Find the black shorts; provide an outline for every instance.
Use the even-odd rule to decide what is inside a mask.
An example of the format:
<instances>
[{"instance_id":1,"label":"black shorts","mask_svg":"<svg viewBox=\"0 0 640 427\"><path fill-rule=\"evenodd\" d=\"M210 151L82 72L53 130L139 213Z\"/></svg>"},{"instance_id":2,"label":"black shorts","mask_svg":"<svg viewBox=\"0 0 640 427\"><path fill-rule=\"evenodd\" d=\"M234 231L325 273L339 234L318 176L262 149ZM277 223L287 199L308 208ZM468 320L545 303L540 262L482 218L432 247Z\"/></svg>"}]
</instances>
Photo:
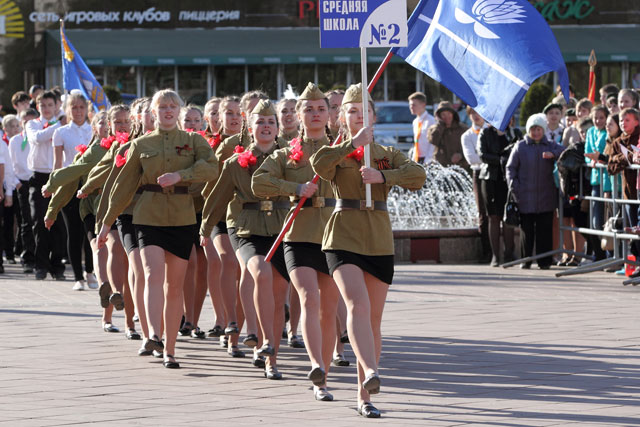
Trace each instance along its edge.
<instances>
[{"instance_id":1,"label":"black shorts","mask_svg":"<svg viewBox=\"0 0 640 427\"><path fill-rule=\"evenodd\" d=\"M305 242L283 242L284 254L285 261L288 273L299 267L308 267L324 274L329 275L329 270L325 254L322 252L320 244Z\"/></svg>"},{"instance_id":2,"label":"black shorts","mask_svg":"<svg viewBox=\"0 0 640 427\"><path fill-rule=\"evenodd\" d=\"M227 228L227 231L230 242L234 252L238 251L239 246L239 242L235 227L229 227L231 228Z\"/></svg>"},{"instance_id":3,"label":"black shorts","mask_svg":"<svg viewBox=\"0 0 640 427\"><path fill-rule=\"evenodd\" d=\"M238 250L241 257L245 264L254 256L258 255L265 256L267 255L277 236L251 236L247 238L238 237ZM287 282L290 280L287 270L282 245L280 245L270 261L273 266Z\"/></svg>"},{"instance_id":4,"label":"black shorts","mask_svg":"<svg viewBox=\"0 0 640 427\"><path fill-rule=\"evenodd\" d=\"M228 232L226 222L222 221L221 221L215 225L213 229L212 236L210 237L214 237L221 234L228 234Z\"/></svg>"},{"instance_id":5,"label":"black shorts","mask_svg":"<svg viewBox=\"0 0 640 427\"><path fill-rule=\"evenodd\" d=\"M115 223L117 227L121 242L128 256L134 249L138 248L138 243L135 228L132 222L132 215L121 215L117 218Z\"/></svg>"},{"instance_id":6,"label":"black shorts","mask_svg":"<svg viewBox=\"0 0 640 427\"><path fill-rule=\"evenodd\" d=\"M198 232L196 224L184 226L151 226L134 224L139 247L142 248L149 246L158 246L165 250L182 259L189 260L192 249L195 236Z\"/></svg>"},{"instance_id":7,"label":"black shorts","mask_svg":"<svg viewBox=\"0 0 640 427\"><path fill-rule=\"evenodd\" d=\"M392 283L394 272L394 255L374 256L369 256L341 250L326 250L325 253L329 271L332 276L334 272L339 266L347 264L352 264L356 266L382 281L388 284Z\"/></svg>"}]
</instances>

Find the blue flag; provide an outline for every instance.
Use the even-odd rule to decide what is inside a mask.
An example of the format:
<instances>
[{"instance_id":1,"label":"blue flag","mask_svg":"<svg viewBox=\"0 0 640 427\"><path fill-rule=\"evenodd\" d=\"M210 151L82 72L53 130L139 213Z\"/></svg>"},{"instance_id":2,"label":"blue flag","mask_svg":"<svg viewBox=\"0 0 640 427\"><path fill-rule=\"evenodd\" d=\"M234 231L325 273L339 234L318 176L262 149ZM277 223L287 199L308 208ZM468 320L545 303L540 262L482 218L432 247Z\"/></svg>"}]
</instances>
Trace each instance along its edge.
<instances>
[{"instance_id":1,"label":"blue flag","mask_svg":"<svg viewBox=\"0 0 640 427\"><path fill-rule=\"evenodd\" d=\"M76 89L82 91L86 98L91 101L96 111L110 109L110 104L108 99L101 86L97 81L95 77L71 43L65 36L63 23L62 20L60 29L61 37L63 76L63 83L65 91L70 91Z\"/></svg>"},{"instance_id":2,"label":"blue flag","mask_svg":"<svg viewBox=\"0 0 640 427\"><path fill-rule=\"evenodd\" d=\"M393 48L392 52L447 87L495 127L504 130L532 82L542 75L553 71L557 72L564 96L569 99L569 82L567 70L555 37L545 20L527 0L421 0L408 21L409 32L408 46L404 48Z\"/></svg>"}]
</instances>

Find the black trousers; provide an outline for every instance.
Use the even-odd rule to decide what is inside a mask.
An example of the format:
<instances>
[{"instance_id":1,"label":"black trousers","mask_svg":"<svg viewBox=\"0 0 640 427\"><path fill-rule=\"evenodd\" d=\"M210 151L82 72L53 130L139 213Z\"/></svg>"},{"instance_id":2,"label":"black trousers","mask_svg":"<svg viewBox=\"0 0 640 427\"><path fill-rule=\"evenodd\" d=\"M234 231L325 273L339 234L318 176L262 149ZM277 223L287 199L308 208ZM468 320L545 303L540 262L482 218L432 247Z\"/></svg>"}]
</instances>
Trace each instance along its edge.
<instances>
[{"instance_id":1,"label":"black trousers","mask_svg":"<svg viewBox=\"0 0 640 427\"><path fill-rule=\"evenodd\" d=\"M535 243L536 254L541 254L552 250L553 242L553 212L546 212L542 213L526 214L521 213L521 244L523 257L528 257L533 255L534 245ZM552 263L552 257L548 256L537 260L538 266L550 266Z\"/></svg>"},{"instance_id":2,"label":"black trousers","mask_svg":"<svg viewBox=\"0 0 640 427\"><path fill-rule=\"evenodd\" d=\"M14 259L14 246L15 242L14 231L14 208L13 204L9 207L3 206L3 246L5 254L7 259ZM4 205L4 201L2 204Z\"/></svg>"},{"instance_id":3,"label":"black trousers","mask_svg":"<svg viewBox=\"0 0 640 427\"><path fill-rule=\"evenodd\" d=\"M64 272L65 267L62 263L62 259L65 254L65 235L63 225L58 221L55 222L49 231L44 227L44 219L48 205L49 200L44 198L41 193L41 188L48 180L50 174L34 172L34 174L30 181L29 196L29 202L31 210L31 216L33 223L33 231L35 242L35 263L36 271L45 271L54 274Z\"/></svg>"},{"instance_id":4,"label":"black trousers","mask_svg":"<svg viewBox=\"0 0 640 427\"><path fill-rule=\"evenodd\" d=\"M74 274L76 281L83 280L82 255L83 249L85 257L85 270L89 273L93 273L93 266L92 253L84 228L82 221L79 214L79 202L81 201L74 196L71 201L63 208L62 213L66 227L67 233L67 249L68 255Z\"/></svg>"},{"instance_id":5,"label":"black trousers","mask_svg":"<svg viewBox=\"0 0 640 427\"><path fill-rule=\"evenodd\" d=\"M491 248L489 243L488 222L488 215L484 195L481 189L482 180L479 179L480 170L472 170L473 188L476 204L478 209L479 229L481 236L483 255L486 256L491 254Z\"/></svg>"},{"instance_id":6,"label":"black trousers","mask_svg":"<svg viewBox=\"0 0 640 427\"><path fill-rule=\"evenodd\" d=\"M14 199L15 211L18 223L18 237L16 240L16 253L20 253L21 259L24 264L32 266L35 264L35 242L33 232L33 224L30 207L29 198L29 190L30 188L29 181L21 181L22 187L17 190L17 195L14 195ZM19 241L19 249L18 250L18 243Z\"/></svg>"}]
</instances>

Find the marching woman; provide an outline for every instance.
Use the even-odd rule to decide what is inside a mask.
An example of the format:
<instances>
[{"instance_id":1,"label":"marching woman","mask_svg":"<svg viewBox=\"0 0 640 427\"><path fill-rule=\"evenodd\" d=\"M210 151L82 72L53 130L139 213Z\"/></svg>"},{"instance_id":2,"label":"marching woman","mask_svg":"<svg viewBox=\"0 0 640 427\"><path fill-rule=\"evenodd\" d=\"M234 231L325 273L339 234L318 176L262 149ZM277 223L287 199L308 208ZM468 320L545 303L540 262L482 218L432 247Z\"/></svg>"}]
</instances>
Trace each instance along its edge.
<instances>
[{"instance_id":1,"label":"marching woman","mask_svg":"<svg viewBox=\"0 0 640 427\"><path fill-rule=\"evenodd\" d=\"M292 99L282 98L277 104L278 119L280 126L278 137L286 141L290 141L298 136L299 130L299 122L296 113L296 100Z\"/></svg>"},{"instance_id":2,"label":"marching woman","mask_svg":"<svg viewBox=\"0 0 640 427\"><path fill-rule=\"evenodd\" d=\"M289 196L295 201L301 197L309 197L284 238L283 248L287 270L301 300L302 330L312 368L308 375L314 386L315 400L330 401L334 398L326 389L326 380L336 340L335 328L338 291L329 273L325 257L321 249L322 233L335 205L335 201L330 184L322 179L317 185L311 182L314 175L309 159L319 148L330 144L329 130L327 126L329 115L329 105L326 97L315 84L310 83L299 98L295 109L300 119L302 126L299 138L293 139L288 148L277 151L267 159L253 175L252 190L257 197ZM288 214L293 212L295 205Z\"/></svg>"},{"instance_id":3,"label":"marching woman","mask_svg":"<svg viewBox=\"0 0 640 427\"><path fill-rule=\"evenodd\" d=\"M236 153L225 162L219 179L210 195L207 197L203 211L203 222L200 230L202 245L206 244L214 225L224 218L229 203L233 198L240 208L235 219L234 223L237 251L252 277L255 284L254 297L258 317L263 336L263 344L257 354L261 356L269 356L266 363L264 375L269 379L280 379L281 375L276 368L276 357L280 341L280 336L284 323L284 302L288 281L282 249L274 258L269 265L264 258L281 228L290 204L287 197L265 198L256 197L251 190L251 177L253 173L271 153L278 148L276 141L278 128L275 110L269 101L261 100L250 115L251 138L254 142L244 151Z\"/></svg>"},{"instance_id":4,"label":"marching woman","mask_svg":"<svg viewBox=\"0 0 640 427\"><path fill-rule=\"evenodd\" d=\"M91 124L93 137L88 147L81 144L77 147L78 155L71 165L53 172L43 190L43 195L48 198L53 192L45 217L45 227L49 229L53 224L62 208L75 196L79 183L85 181L93 166L97 164L107 150L100 145L101 140L108 137L109 130L106 112L100 112L94 116ZM98 194L94 194L80 201L79 206L79 214L82 220L86 234L92 249L93 261L99 281L104 284L103 289L110 289L108 271L107 273L108 252L106 248L98 249L95 237L95 218ZM103 329L107 332L119 332L118 328L112 324L113 305L109 304L107 299L106 304L103 308L102 321ZM133 321L128 325L133 327Z\"/></svg>"},{"instance_id":5,"label":"marching woman","mask_svg":"<svg viewBox=\"0 0 640 427\"><path fill-rule=\"evenodd\" d=\"M346 304L348 312L347 326L349 337L358 361L358 413L369 418L377 418L381 413L370 403L370 395L380 392L380 379L378 375L378 365L382 344L380 326L388 287L392 281L394 270L393 258L394 248L390 221L386 206L388 191L395 185L414 190L421 189L426 179L425 169L409 159L398 150L373 143L373 126L363 128L363 92L360 84L350 86L344 97L341 110L341 119L349 137L346 141L332 147L322 147L310 159L314 171L324 179L330 181L336 198L336 207L324 231L322 248L326 255L329 271L335 281ZM364 147L368 143L371 147L372 167L364 167ZM365 184L371 184L372 208L367 208L365 204ZM375 118L373 102L367 92L369 107L369 123L373 123Z\"/></svg>"},{"instance_id":6,"label":"marching woman","mask_svg":"<svg viewBox=\"0 0 640 427\"><path fill-rule=\"evenodd\" d=\"M137 191L142 191L133 211L133 220L145 274L145 305L151 338L145 342L147 350L164 351L164 367L169 368L180 368L174 357L175 345L181 317L183 312L182 291L186 270L196 231L196 220L193 200L188 191L188 183L214 180L218 170L212 150L201 135L178 130L177 125L182 99L172 90L161 90L154 95L150 106L156 118L157 128L152 132L137 139L131 143L123 165L109 194L109 204L98 239L98 245L105 244L111 225L119 214L129 205ZM158 334L162 327L164 313L166 348Z\"/></svg>"}]
</instances>

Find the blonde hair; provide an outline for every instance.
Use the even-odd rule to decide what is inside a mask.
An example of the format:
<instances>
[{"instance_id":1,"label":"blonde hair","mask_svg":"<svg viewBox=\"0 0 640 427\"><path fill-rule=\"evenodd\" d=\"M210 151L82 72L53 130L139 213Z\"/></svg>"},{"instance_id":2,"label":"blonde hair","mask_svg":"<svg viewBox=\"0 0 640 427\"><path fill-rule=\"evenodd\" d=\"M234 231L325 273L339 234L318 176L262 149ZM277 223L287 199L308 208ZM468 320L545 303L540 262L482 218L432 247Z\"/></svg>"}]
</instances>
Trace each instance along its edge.
<instances>
[{"instance_id":1,"label":"blonde hair","mask_svg":"<svg viewBox=\"0 0 640 427\"><path fill-rule=\"evenodd\" d=\"M75 102L80 102L84 104L87 109L85 116L85 123L88 119L88 115L89 107L87 100L82 93L72 92L66 96L64 109L65 113L69 116L71 115L71 108Z\"/></svg>"},{"instance_id":2,"label":"blonde hair","mask_svg":"<svg viewBox=\"0 0 640 427\"><path fill-rule=\"evenodd\" d=\"M207 101L204 107L204 115L208 114L215 104L219 104L218 105L219 108L222 101L222 99L217 97L213 97Z\"/></svg>"},{"instance_id":3,"label":"blonde hair","mask_svg":"<svg viewBox=\"0 0 640 427\"><path fill-rule=\"evenodd\" d=\"M201 121L204 121L204 117L203 112L199 107L193 104L188 104L188 105L182 108L181 107L179 118L179 125L182 130L182 123L184 120L187 114L191 111L196 111L200 114Z\"/></svg>"},{"instance_id":4,"label":"blonde hair","mask_svg":"<svg viewBox=\"0 0 640 427\"><path fill-rule=\"evenodd\" d=\"M110 108L109 109L107 113L107 118L109 125L109 134L111 134L111 128L110 124L114 122L115 121L115 117L118 113L122 112L126 112L129 116L130 112L130 107L124 104L117 104L115 105L114 105Z\"/></svg>"},{"instance_id":5,"label":"blonde hair","mask_svg":"<svg viewBox=\"0 0 640 427\"><path fill-rule=\"evenodd\" d=\"M155 93L151 101L151 109L156 110L161 100L167 100L172 102L176 104L181 108L184 104L182 100L178 94L174 91L170 89L164 89Z\"/></svg>"},{"instance_id":6,"label":"blonde hair","mask_svg":"<svg viewBox=\"0 0 640 427\"><path fill-rule=\"evenodd\" d=\"M4 129L7 129L6 128L11 122L16 121L19 123L20 122L19 118L15 115L11 114L9 114L3 117L1 122L3 130Z\"/></svg>"},{"instance_id":7,"label":"blonde hair","mask_svg":"<svg viewBox=\"0 0 640 427\"><path fill-rule=\"evenodd\" d=\"M241 111L248 115L252 111L248 111L249 105L251 101L255 99L262 100L268 100L269 98L267 94L260 90L254 90L244 93L241 98L240 103Z\"/></svg>"}]
</instances>

